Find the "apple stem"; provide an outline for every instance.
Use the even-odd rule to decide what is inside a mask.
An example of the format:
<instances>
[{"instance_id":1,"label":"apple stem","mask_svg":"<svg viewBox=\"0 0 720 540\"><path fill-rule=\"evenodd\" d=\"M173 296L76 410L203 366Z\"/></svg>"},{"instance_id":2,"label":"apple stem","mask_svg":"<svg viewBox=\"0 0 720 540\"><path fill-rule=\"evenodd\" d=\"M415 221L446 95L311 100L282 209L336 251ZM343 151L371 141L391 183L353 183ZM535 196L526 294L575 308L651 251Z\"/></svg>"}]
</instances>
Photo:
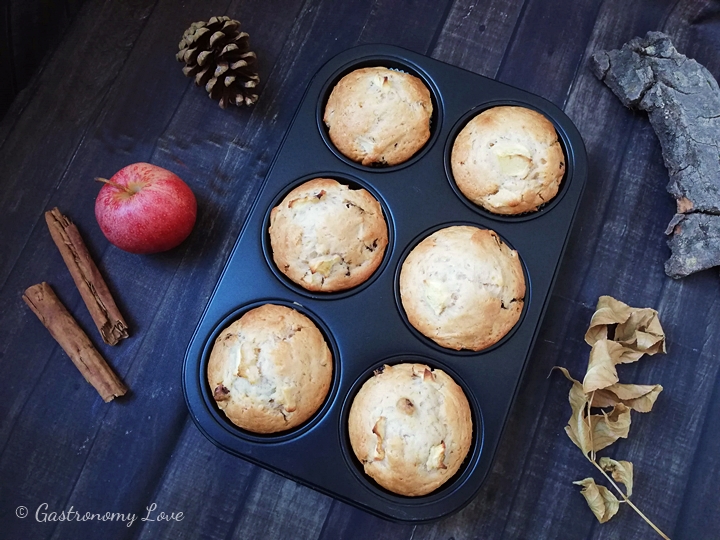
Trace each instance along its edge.
<instances>
[{"instance_id":1,"label":"apple stem","mask_svg":"<svg viewBox=\"0 0 720 540\"><path fill-rule=\"evenodd\" d=\"M123 186L120 185L107 179L99 177L96 177L95 180L101 182L108 184L118 189L126 192L131 195L135 194L132 190L127 187Z\"/></svg>"}]
</instances>

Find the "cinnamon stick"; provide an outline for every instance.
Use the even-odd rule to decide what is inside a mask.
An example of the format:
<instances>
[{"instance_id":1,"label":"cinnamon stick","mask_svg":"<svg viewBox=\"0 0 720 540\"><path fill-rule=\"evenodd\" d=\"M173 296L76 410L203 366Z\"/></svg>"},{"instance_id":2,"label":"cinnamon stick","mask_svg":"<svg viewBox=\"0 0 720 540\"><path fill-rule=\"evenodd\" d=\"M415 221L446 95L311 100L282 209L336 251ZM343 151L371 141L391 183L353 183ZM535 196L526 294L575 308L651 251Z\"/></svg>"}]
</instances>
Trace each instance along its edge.
<instances>
[{"instance_id":1,"label":"cinnamon stick","mask_svg":"<svg viewBox=\"0 0 720 540\"><path fill-rule=\"evenodd\" d=\"M116 345L120 340L129 337L127 324L120 313L112 296L103 278L88 251L76 226L56 208L45 213L46 221L52 237L59 250L66 265L97 327L104 342L110 345Z\"/></svg>"},{"instance_id":2,"label":"cinnamon stick","mask_svg":"<svg viewBox=\"0 0 720 540\"><path fill-rule=\"evenodd\" d=\"M109 366L90 341L88 337L55 294L51 287L46 282L30 286L23 295L23 299L30 308L37 316L53 337L68 355L87 381L96 389L104 401L108 402L127 393L127 388Z\"/></svg>"}]
</instances>

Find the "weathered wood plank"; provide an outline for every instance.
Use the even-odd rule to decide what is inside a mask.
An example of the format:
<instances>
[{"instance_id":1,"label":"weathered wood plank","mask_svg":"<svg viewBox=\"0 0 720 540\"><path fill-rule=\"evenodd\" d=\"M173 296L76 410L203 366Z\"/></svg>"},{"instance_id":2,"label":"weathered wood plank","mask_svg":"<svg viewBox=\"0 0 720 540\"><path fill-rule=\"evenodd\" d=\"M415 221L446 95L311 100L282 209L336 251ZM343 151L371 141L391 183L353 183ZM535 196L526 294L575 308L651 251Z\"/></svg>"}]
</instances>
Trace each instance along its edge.
<instances>
[{"instance_id":1,"label":"weathered wood plank","mask_svg":"<svg viewBox=\"0 0 720 540\"><path fill-rule=\"evenodd\" d=\"M396 523L385 520L350 506L338 500L334 500L331 509L325 522L321 534L317 536L318 540L332 540L336 539L351 540L364 540L370 537L377 538L390 538L399 540L405 538L412 540L415 536L416 527L400 523Z\"/></svg>"},{"instance_id":2,"label":"weathered wood plank","mask_svg":"<svg viewBox=\"0 0 720 540\"><path fill-rule=\"evenodd\" d=\"M164 522L139 520L134 526L134 537L140 540L153 540L160 537L179 539L183 538L208 539L226 538L233 527L238 509L244 505L249 487L255 480L259 472L259 468L218 449L205 439L188 417L181 436L173 450L172 458L168 464L155 492L147 497L146 509L154 503L157 507L150 517L157 516L159 512L183 512L183 520Z\"/></svg>"},{"instance_id":3,"label":"weathered wood plank","mask_svg":"<svg viewBox=\"0 0 720 540\"><path fill-rule=\"evenodd\" d=\"M525 2L517 0L512 1L500 0L485 2L479 2L471 0L459 0L452 3L452 8L450 12L431 56L439 60L488 77L494 78L499 70L502 60Z\"/></svg>"},{"instance_id":4,"label":"weathered wood plank","mask_svg":"<svg viewBox=\"0 0 720 540\"><path fill-rule=\"evenodd\" d=\"M283 478L267 470L261 469L249 491L245 504L237 510L236 521L230 537L267 538L317 538L321 532L325 516L332 505L332 498L306 487ZM277 515L282 515L282 519L277 519Z\"/></svg>"},{"instance_id":5,"label":"weathered wood plank","mask_svg":"<svg viewBox=\"0 0 720 540\"><path fill-rule=\"evenodd\" d=\"M604 225L602 217L614 195L614 187L620 182L618 178L625 159L627 148L634 148L628 140L633 136L642 137L646 145L652 145L654 135L644 119L620 106L616 98L588 71L587 64L589 56L598 49L617 47L632 37L657 28L672 9L675 2L668 1L649 4L641 3L634 4L632 8L612 2L603 4L585 52L581 68L566 101L565 111L575 123L584 138L590 163L590 177L582 204L593 212L580 212L565 258L563 269L572 264L574 274L585 277L597 264L594 256L598 244L604 238L601 229ZM565 296L576 299L580 287L590 280L575 279L570 282L566 280ZM596 291L591 291L582 301L594 304ZM660 184L664 186L664 180L659 180ZM568 278L562 272L561 278Z\"/></svg>"},{"instance_id":6,"label":"weathered wood plank","mask_svg":"<svg viewBox=\"0 0 720 540\"><path fill-rule=\"evenodd\" d=\"M37 332L15 299L26 279L34 275L44 275L46 279L60 283L59 294L73 301L66 302L86 328L91 328L59 261L55 250L46 243L47 232L42 224L33 230L29 245L15 265L2 291L4 305L11 305L15 308L1 315L11 329L13 341L3 343L6 360L1 367L13 385L12 399L2 402L10 406L10 414L4 415L2 440L5 449L0 460L0 473L3 485L14 487L3 491L4 502L10 507L9 497L32 508L45 501L57 511L67 508L68 497L79 478L91 451L100 452L108 446L103 443L95 444L95 439L110 412L122 416L136 404L131 385L131 394L114 408L103 407L87 390L87 386L69 366L66 358L49 344L46 334L36 334L40 339L31 338ZM107 246L93 222L93 199L97 189L91 182L104 158L102 152L87 154L82 151L82 141L97 111L89 111L67 122L86 122L77 139L69 141L67 156L70 168L64 179L52 180L63 188L58 193L37 187L50 184L43 176L21 179L45 198L52 196L61 207L75 209L68 213L77 221L91 248L98 245ZM82 50L87 39L95 49L98 41L123 53L111 80L101 72L102 86L112 84L143 26L152 4L146 13L137 5L122 4L115 12L107 5L90 5L67 41ZM173 438L169 437L159 443L153 440L152 406L141 406L116 433L121 439L114 450L113 465L123 464L123 457L132 459L125 446L136 425L147 429L134 432L145 437L160 454L146 466L150 473L145 480L151 483L159 464L165 461L162 455L171 451ZM141 309L156 292L155 283L163 283L163 262L179 261L178 255L162 256L150 261L149 269L155 267L155 275L149 275L150 282L144 285L133 270L138 261L123 255L117 271L128 274L128 288L119 296ZM18 145L24 155L22 164L14 163L15 171L31 166L28 150L34 145L41 147L54 137L59 142L68 136L56 117L44 133L31 126L23 127L26 118L32 118L36 113L31 108L40 103L33 101L18 125L11 143L2 149L8 153L8 146ZM151 400L161 396L174 402L172 414L156 417L168 431L180 428L185 416L178 382L173 379L169 386L154 373L149 379L156 383L144 384L145 398ZM118 493L128 496L133 492L129 486L111 489L98 483L107 477L111 485L123 476L111 476L101 473L92 475L92 486L78 502L88 511L131 511L142 506L142 500L126 510L119 504L103 505L103 499L95 496L105 492L113 504ZM105 353L126 381L130 360L141 349L137 336L128 346ZM56 64L50 64L44 74L71 78L69 86L81 88L84 78L92 79L78 66L74 72L59 74ZM58 524L40 525L14 520L9 535L31 526L34 533L43 530L50 536ZM39 198L28 196L33 190L25 188L24 208L19 210L23 216L42 215L26 207ZM151 125L137 122L137 134L129 134L129 139L142 138L143 132L153 140ZM58 104L58 117L82 107L82 101ZM91 108L105 106L113 111L113 103L106 103L103 91L98 101L86 98ZM32 399L41 389L58 401ZM24 129L32 132L31 141L16 141ZM143 353L142 359L162 354L162 347ZM57 155L48 151L48 166L56 166ZM134 333L143 314L139 317L129 317ZM33 354L36 341L44 345L45 352ZM181 79L176 96L182 97L186 81ZM16 224L18 233L15 242L21 239L22 224ZM80 532L97 529L76 524ZM106 32L112 32L119 43L105 37ZM137 105L148 101L143 95L138 94ZM165 343L166 334L161 333L155 337ZM158 122L153 129L162 130L164 123ZM88 81L88 91L99 91ZM175 105L169 102L167 106L171 115ZM154 111L159 115L162 108L155 104ZM154 307L146 314L152 318L155 314ZM111 51L98 51L110 57ZM84 66L92 72L97 66ZM135 454L135 461L139 463L143 460ZM109 67L103 60L99 67ZM128 109L117 113L128 115ZM81 146L70 149L70 143ZM115 470L112 465L104 471ZM132 86L139 87L137 79ZM59 83L53 81L48 88Z\"/></svg>"},{"instance_id":7,"label":"weathered wood plank","mask_svg":"<svg viewBox=\"0 0 720 540\"><path fill-rule=\"evenodd\" d=\"M679 469L685 477L684 489L680 481L668 487L672 492L672 499L676 504L674 538L699 538L711 531L716 531L720 525L717 514L709 508L718 504L710 503L716 495L720 474L716 461L708 456L716 456L720 435L717 428L717 398L719 385L717 333L712 325L687 328L686 310L695 309L704 314L703 320L711 321L717 318L717 309L714 304L711 310L704 312L705 295L716 298L717 290L717 278L714 270L709 270L700 278L678 287L674 298L667 301L676 311L674 319L681 324L683 343L690 349L685 356L697 378L678 398L678 406L683 411L679 423L690 418L681 426L686 435L677 441L685 452L660 456L660 461L674 471ZM716 79L720 76L720 59L717 54L720 38L717 34L720 8L716 3L692 1L678 3L663 25L663 30L671 36L678 50L706 66ZM676 302L681 298L685 299L688 295L692 296L683 302ZM695 360L699 347L702 354ZM699 301L700 305L692 305Z\"/></svg>"},{"instance_id":8,"label":"weathered wood plank","mask_svg":"<svg viewBox=\"0 0 720 540\"><path fill-rule=\"evenodd\" d=\"M53 49L56 42L60 37L70 21L63 1L50 2L52 1L33 2L10 0L8 5L10 36L10 50L12 55L14 76L18 89L25 87L36 69L41 63L46 54Z\"/></svg>"},{"instance_id":9,"label":"weathered wood plank","mask_svg":"<svg viewBox=\"0 0 720 540\"><path fill-rule=\"evenodd\" d=\"M582 0L577 2L559 2L550 5L546 2L526 2L512 40L497 74L497 78L501 81L535 93L561 107L579 68L583 69L583 54L588 38L595 24L596 14L602 3L600 0ZM562 28L572 28L574 39L567 39L566 31L558 31L558 21L562 21Z\"/></svg>"},{"instance_id":10,"label":"weathered wood plank","mask_svg":"<svg viewBox=\"0 0 720 540\"><path fill-rule=\"evenodd\" d=\"M715 531L720 530L720 516L717 511L717 487L720 476L720 464L716 458L720 453L720 425L717 421L720 411L720 378L716 377L713 391L709 398L700 430L700 437L698 441L692 463L692 468L688 477L685 489L682 494L682 501L678 513L674 536L677 540L701 538L709 531ZM711 355L712 359L717 360L717 355ZM679 493L679 489L674 492Z\"/></svg>"}]
</instances>

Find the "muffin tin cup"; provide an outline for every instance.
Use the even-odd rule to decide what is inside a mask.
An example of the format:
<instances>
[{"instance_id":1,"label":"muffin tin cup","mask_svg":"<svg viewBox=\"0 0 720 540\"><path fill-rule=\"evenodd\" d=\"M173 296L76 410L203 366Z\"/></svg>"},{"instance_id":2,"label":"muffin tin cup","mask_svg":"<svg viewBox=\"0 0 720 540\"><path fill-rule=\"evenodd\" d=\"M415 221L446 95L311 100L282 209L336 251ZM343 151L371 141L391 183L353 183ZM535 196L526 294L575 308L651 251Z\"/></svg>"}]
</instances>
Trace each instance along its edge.
<instances>
[{"instance_id":1,"label":"muffin tin cup","mask_svg":"<svg viewBox=\"0 0 720 540\"><path fill-rule=\"evenodd\" d=\"M341 364L339 351L329 329L316 315L299 304L280 299L269 298L244 305L233 311L221 320L206 342L199 367L201 373L206 376L200 382L200 393L205 404L217 425L222 426L234 437L239 437L254 443L279 443L299 436L320 420L334 400L337 391ZM206 377L208 364L211 352L216 339L226 328L239 319L246 313L265 304L271 304L283 306L295 310L304 315L313 322L323 336L332 356L333 368L331 383L326 397L319 409L309 418L297 427L288 430L275 433L265 434L254 433L238 426L228 419L213 399L213 391Z\"/></svg>"},{"instance_id":2,"label":"muffin tin cup","mask_svg":"<svg viewBox=\"0 0 720 540\"><path fill-rule=\"evenodd\" d=\"M402 354L397 356L385 359L372 365L356 380L344 400L338 429L341 439L341 444L348 468L355 473L356 480L376 496L397 504L431 504L452 496L458 486L464 484L475 468L482 453L484 428L482 413L473 393L462 378L448 366L432 358L413 354ZM386 365L394 366L403 363L414 363L426 365L432 369L442 370L454 380L462 389L468 400L473 425L472 442L466 458L458 471L435 491L425 495L411 498L396 494L382 487L364 473L362 465L355 455L349 439L348 426L348 418L353 401L362 386L373 376L375 371Z\"/></svg>"},{"instance_id":3,"label":"muffin tin cup","mask_svg":"<svg viewBox=\"0 0 720 540\"><path fill-rule=\"evenodd\" d=\"M460 200L470 209L491 220L513 222L529 220L543 215L559 204L565 193L566 178L574 176L574 153L568 152L570 145L567 133L549 117L548 118L555 128L565 157L565 172L559 186L557 195L534 211L517 214L498 214L490 211L468 199L456 184L452 170L451 160L453 147L456 137L469 122L478 115L491 108L505 106L526 107L545 115L544 111L535 108L526 103L507 100L501 100L494 102L488 102L469 111L456 123L445 143L445 150L444 154L446 175L451 187Z\"/></svg>"},{"instance_id":4,"label":"muffin tin cup","mask_svg":"<svg viewBox=\"0 0 720 540\"><path fill-rule=\"evenodd\" d=\"M263 226L262 245L267 263L277 278L295 293L315 299L340 299L356 293L371 284L387 265L388 254L391 250L394 239L394 224L387 204L379 193L371 186L356 176L334 172L317 172L305 176L290 184L274 198L266 211ZM269 231L270 223L270 216L272 209L279 205L292 190L305 183L316 178L327 178L335 180L341 184L348 185L352 189L365 189L380 203L388 232L388 245L381 262L373 273L363 282L351 288L333 292L321 292L311 291L294 282L281 271L274 262L273 257Z\"/></svg>"},{"instance_id":5,"label":"muffin tin cup","mask_svg":"<svg viewBox=\"0 0 720 540\"><path fill-rule=\"evenodd\" d=\"M408 522L429 522L455 512L471 501L487 475L543 317L587 175L587 162L581 136L561 110L540 97L400 48L382 45L366 45L346 51L326 63L311 81L192 338L184 360L182 379L187 406L198 428L216 445L240 457L386 519ZM404 497L384 491L363 474L346 437L346 409L359 384L383 358L386 363L395 358L412 358L447 371L464 389L475 414L481 416L481 433L474 434L473 450L458 474L435 492L421 497ZM232 427L210 399L205 373L208 350L224 321L265 299L282 302L309 315L329 337L335 370L331 393L321 410L302 427L279 437L257 437ZM520 254L528 284L523 315L509 335L496 345L482 351L457 353L418 336L404 319L402 308L397 302L396 276L407 252L427 232L450 223L464 223L494 230ZM355 180L380 200L392 235L383 262L367 283L342 293L317 294L295 289L277 273L265 239L269 209L299 181L317 176ZM562 140L568 165L559 197L531 217L510 219L478 211L457 195L446 169L446 153L458 125L471 114L499 103L523 105L541 112L553 122ZM323 132L321 111L333 83L350 70L371 65L383 65L421 75L430 88L438 110L431 138L423 149L404 164L382 168L364 167L338 155Z\"/></svg>"},{"instance_id":6,"label":"muffin tin cup","mask_svg":"<svg viewBox=\"0 0 720 540\"><path fill-rule=\"evenodd\" d=\"M326 145L340 160L357 169L373 173L382 172L391 172L412 165L423 157L435 143L441 130L443 118L443 110L441 96L431 77L419 65L395 55L371 54L359 59L353 59L335 71L327 80L321 91L321 99L318 100L316 112L316 120L319 131ZM328 129L323 121L325 106L330 94L335 86L344 76L357 69L380 66L409 74L421 79L430 92L433 111L430 121L430 136L427 142L412 156L407 161L393 165L366 166L354 161L338 150L330 138Z\"/></svg>"},{"instance_id":7,"label":"muffin tin cup","mask_svg":"<svg viewBox=\"0 0 720 540\"><path fill-rule=\"evenodd\" d=\"M521 254L519 256L525 282L526 292L523 308L517 321L497 342L483 349L476 351L466 349L456 350L443 347L425 335L412 325L409 320L402 302L400 291L400 275L403 264L410 253L417 245L429 236L442 229L455 226L471 226L484 229L490 228L476 223L466 222L451 222L438 224L421 233L409 243L399 258L399 263L396 267L394 278L394 289L396 304L400 316L410 330L415 336L429 347L441 352L463 356L474 356L491 351L501 346L510 339L516 330L522 325L524 317L528 309L529 302L532 297L530 277ZM500 238L510 249L515 249L512 244L500 234Z\"/></svg>"}]
</instances>

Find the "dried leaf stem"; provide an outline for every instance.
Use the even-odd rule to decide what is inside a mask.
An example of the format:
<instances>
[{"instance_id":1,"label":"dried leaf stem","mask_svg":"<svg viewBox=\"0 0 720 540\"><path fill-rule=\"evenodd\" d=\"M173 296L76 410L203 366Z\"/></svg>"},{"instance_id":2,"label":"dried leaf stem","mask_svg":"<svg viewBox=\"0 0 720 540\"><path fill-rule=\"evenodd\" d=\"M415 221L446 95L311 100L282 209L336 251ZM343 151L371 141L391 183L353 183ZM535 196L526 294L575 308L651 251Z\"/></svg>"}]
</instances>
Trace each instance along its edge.
<instances>
[{"instance_id":1,"label":"dried leaf stem","mask_svg":"<svg viewBox=\"0 0 720 540\"><path fill-rule=\"evenodd\" d=\"M607 473L592 459L586 455L586 457L603 475L621 496L626 503L644 520L665 540L670 540L670 538L666 535L646 516L642 512L625 494Z\"/></svg>"},{"instance_id":2,"label":"dried leaf stem","mask_svg":"<svg viewBox=\"0 0 720 540\"><path fill-rule=\"evenodd\" d=\"M596 457L596 453L594 448L593 437L593 432L591 423L590 422L588 427L589 431L591 454L590 458L593 463L595 463ZM591 409L595 393L595 391L593 391L587 404L587 418L591 418Z\"/></svg>"}]
</instances>

